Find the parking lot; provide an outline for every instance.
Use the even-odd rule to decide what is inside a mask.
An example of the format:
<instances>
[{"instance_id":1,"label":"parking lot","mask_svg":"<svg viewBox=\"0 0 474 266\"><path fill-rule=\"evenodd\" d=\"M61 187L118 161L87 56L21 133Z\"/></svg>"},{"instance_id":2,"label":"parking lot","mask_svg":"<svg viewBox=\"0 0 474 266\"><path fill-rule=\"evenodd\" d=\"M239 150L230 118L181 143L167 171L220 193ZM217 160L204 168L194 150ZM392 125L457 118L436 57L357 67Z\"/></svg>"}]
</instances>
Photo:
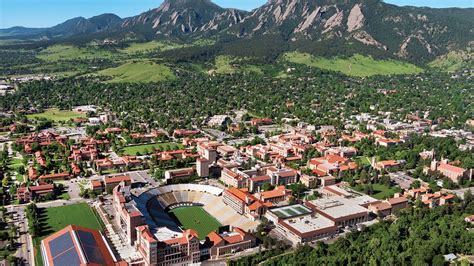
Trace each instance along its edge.
<instances>
[{"instance_id":1,"label":"parking lot","mask_svg":"<svg viewBox=\"0 0 474 266\"><path fill-rule=\"evenodd\" d=\"M415 179L402 172L398 172L394 173L389 173L389 175L392 181L399 185L402 189L409 189L411 184Z\"/></svg>"}]
</instances>

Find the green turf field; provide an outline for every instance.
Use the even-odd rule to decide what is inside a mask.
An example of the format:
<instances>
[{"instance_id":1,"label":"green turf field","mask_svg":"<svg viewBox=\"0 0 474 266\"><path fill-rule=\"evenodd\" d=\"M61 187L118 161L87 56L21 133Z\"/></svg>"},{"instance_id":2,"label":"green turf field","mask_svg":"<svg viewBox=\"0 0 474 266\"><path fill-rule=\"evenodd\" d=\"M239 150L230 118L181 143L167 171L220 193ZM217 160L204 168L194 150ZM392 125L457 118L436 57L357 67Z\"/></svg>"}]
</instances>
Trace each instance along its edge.
<instances>
[{"instance_id":1,"label":"green turf field","mask_svg":"<svg viewBox=\"0 0 474 266\"><path fill-rule=\"evenodd\" d=\"M348 58L333 58L331 59L319 57L314 57L310 54L294 52L284 54L284 60L294 63L303 64L312 67L314 67L341 72L347 75L354 76L363 77L375 75L402 74L410 74L419 73L423 71L422 69L414 65L394 60L376 60L370 57L356 54Z\"/></svg>"},{"instance_id":2,"label":"green turf field","mask_svg":"<svg viewBox=\"0 0 474 266\"><path fill-rule=\"evenodd\" d=\"M125 155L130 155L134 156L137 155L137 152L141 154L151 154L153 149L162 151L167 150L171 150L182 149L184 146L181 144L173 142L169 142L167 143L162 143L148 144L133 146L126 147L122 150Z\"/></svg>"},{"instance_id":3,"label":"green turf field","mask_svg":"<svg viewBox=\"0 0 474 266\"><path fill-rule=\"evenodd\" d=\"M170 68L166 66L161 64L157 64L150 61L138 61L134 62L128 62L124 64L117 67L105 69L98 72L99 75L112 77L112 79L107 81L112 83L119 82L154 82L161 81L169 79L174 79L174 75Z\"/></svg>"},{"instance_id":4,"label":"green turf field","mask_svg":"<svg viewBox=\"0 0 474 266\"><path fill-rule=\"evenodd\" d=\"M33 240L35 247L35 255L36 265L43 265L41 262L41 254L39 251L41 240L71 224L98 230L102 230L101 224L89 205L85 203L76 204L63 206L43 209L40 210L39 218L42 228L41 235L34 238Z\"/></svg>"},{"instance_id":5,"label":"green turf field","mask_svg":"<svg viewBox=\"0 0 474 266\"><path fill-rule=\"evenodd\" d=\"M42 113L34 114L27 115L28 119L40 118L44 118L55 121L55 122L62 121L67 121L71 119L82 117L86 117L87 116L83 113L65 110L60 110L56 108L51 108Z\"/></svg>"},{"instance_id":6,"label":"green turf field","mask_svg":"<svg viewBox=\"0 0 474 266\"><path fill-rule=\"evenodd\" d=\"M184 229L193 229L197 231L200 239L204 239L209 233L218 229L221 225L216 219L209 214L201 207L195 206L190 207L182 207L174 209L170 212L174 214L174 215L181 224Z\"/></svg>"}]
</instances>

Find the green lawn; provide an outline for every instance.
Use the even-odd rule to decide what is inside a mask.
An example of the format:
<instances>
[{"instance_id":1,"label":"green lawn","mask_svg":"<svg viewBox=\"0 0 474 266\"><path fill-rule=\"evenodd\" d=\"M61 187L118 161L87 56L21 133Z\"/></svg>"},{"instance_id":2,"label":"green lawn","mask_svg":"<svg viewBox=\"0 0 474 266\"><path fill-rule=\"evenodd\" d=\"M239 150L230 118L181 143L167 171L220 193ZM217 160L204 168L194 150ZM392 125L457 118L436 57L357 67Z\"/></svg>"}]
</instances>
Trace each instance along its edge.
<instances>
[{"instance_id":1,"label":"green lawn","mask_svg":"<svg viewBox=\"0 0 474 266\"><path fill-rule=\"evenodd\" d=\"M137 155L137 152L143 155L144 154L151 154L153 147L154 149L163 151L164 150L172 150L181 149L184 147L182 144L171 142L167 142L169 143L162 143L148 144L133 146L126 147L122 150L125 155L133 155L131 156Z\"/></svg>"},{"instance_id":2,"label":"green lawn","mask_svg":"<svg viewBox=\"0 0 474 266\"><path fill-rule=\"evenodd\" d=\"M388 187L384 185L380 184L373 184L372 187L373 185L374 194L372 195L371 196L377 199L384 199L389 198L393 196L396 190L395 187Z\"/></svg>"},{"instance_id":3,"label":"green lawn","mask_svg":"<svg viewBox=\"0 0 474 266\"><path fill-rule=\"evenodd\" d=\"M184 229L193 229L197 231L200 239L204 239L209 233L218 229L221 225L216 219L209 214L201 207L195 206L191 207L182 207L174 209L170 211L177 219Z\"/></svg>"},{"instance_id":4,"label":"green lawn","mask_svg":"<svg viewBox=\"0 0 474 266\"><path fill-rule=\"evenodd\" d=\"M402 74L410 74L419 73L423 71L422 69L412 64L394 60L376 60L371 57L369 57L357 54L347 58L331 58L331 59L319 57L315 57L307 53L291 52L284 55L285 60L293 63L302 64L312 67L314 67L341 72L347 75L354 76L363 77L375 75Z\"/></svg>"},{"instance_id":5,"label":"green lawn","mask_svg":"<svg viewBox=\"0 0 474 266\"><path fill-rule=\"evenodd\" d=\"M44 118L55 121L55 122L62 121L67 121L71 119L82 117L86 117L87 116L83 113L76 112L67 110L60 110L56 108L51 108L42 113L34 114L27 115L28 119L40 118Z\"/></svg>"},{"instance_id":6,"label":"green lawn","mask_svg":"<svg viewBox=\"0 0 474 266\"><path fill-rule=\"evenodd\" d=\"M96 215L88 204L84 203L80 203L71 205L42 209L41 208L39 216L42 226L41 235L34 238L33 240L35 247L35 255L36 265L43 265L41 255L39 248L40 248L41 240L71 224L98 230L102 230L101 224Z\"/></svg>"},{"instance_id":7,"label":"green lawn","mask_svg":"<svg viewBox=\"0 0 474 266\"><path fill-rule=\"evenodd\" d=\"M98 72L99 75L108 76L114 78L108 81L113 83L118 82L154 82L161 81L169 79L174 79L174 75L170 68L164 65L155 63L150 61L137 61L135 62L128 62L124 64L117 67L105 69Z\"/></svg>"}]
</instances>

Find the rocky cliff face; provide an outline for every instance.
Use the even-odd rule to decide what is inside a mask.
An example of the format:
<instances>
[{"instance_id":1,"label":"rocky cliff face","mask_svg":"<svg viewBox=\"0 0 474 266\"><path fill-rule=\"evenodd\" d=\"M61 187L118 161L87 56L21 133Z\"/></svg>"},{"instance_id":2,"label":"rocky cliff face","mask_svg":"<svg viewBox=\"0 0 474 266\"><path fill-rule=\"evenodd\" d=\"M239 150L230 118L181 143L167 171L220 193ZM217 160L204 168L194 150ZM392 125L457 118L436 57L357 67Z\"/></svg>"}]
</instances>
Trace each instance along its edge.
<instances>
[{"instance_id":1,"label":"rocky cliff face","mask_svg":"<svg viewBox=\"0 0 474 266\"><path fill-rule=\"evenodd\" d=\"M89 38L144 39L164 38L185 41L192 41L201 38L225 39L229 46L229 40L240 41L250 41L254 45L266 46L263 42L273 36L292 49L297 49L303 46L315 53L334 47L332 55L342 52L383 55L407 59L413 61L432 59L450 51L474 47L474 9L438 9L407 7L400 7L384 3L380 0L270 0L262 6L250 12L222 8L208 0L166 0L160 7L123 20L113 15L104 15L89 19L77 18L49 29L33 29L15 28L0 31L0 38L14 34L16 39L20 32L36 33L39 31L50 38L80 35L84 38Z\"/></svg>"},{"instance_id":2,"label":"rocky cliff face","mask_svg":"<svg viewBox=\"0 0 474 266\"><path fill-rule=\"evenodd\" d=\"M121 25L123 29L128 29L132 31L137 28L142 28L153 31L156 36L165 36L176 37L188 34L199 33L203 33L225 29L239 23L245 17L246 12L233 9L225 9L220 7L208 0L166 0L160 7L144 13L138 16L127 19Z\"/></svg>"},{"instance_id":3,"label":"rocky cliff face","mask_svg":"<svg viewBox=\"0 0 474 266\"><path fill-rule=\"evenodd\" d=\"M230 28L229 32L240 38L248 38L256 35L275 34L283 34L288 40L295 42L303 40L317 42L332 40L336 41L355 42L369 47L388 52L398 57L409 58L415 53L421 54L425 57L429 57L444 53L453 48L458 49L466 45L472 47L474 39L474 20L469 22L462 17L453 16L453 10L432 9L394 6L375 0L347 0L343 1L321 0L312 1L306 0L270 0L267 4L255 10L240 23ZM470 11L474 15L474 9Z\"/></svg>"}]
</instances>

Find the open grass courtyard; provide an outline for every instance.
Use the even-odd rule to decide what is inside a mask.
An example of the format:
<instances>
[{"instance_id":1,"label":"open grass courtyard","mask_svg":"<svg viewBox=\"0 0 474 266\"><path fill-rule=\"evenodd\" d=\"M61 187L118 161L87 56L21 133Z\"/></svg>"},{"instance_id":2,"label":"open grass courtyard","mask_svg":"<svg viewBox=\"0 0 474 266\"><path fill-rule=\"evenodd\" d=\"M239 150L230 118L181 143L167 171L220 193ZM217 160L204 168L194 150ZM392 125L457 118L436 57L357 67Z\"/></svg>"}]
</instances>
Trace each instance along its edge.
<instances>
[{"instance_id":1,"label":"open grass courtyard","mask_svg":"<svg viewBox=\"0 0 474 266\"><path fill-rule=\"evenodd\" d=\"M396 188L394 187L389 187L385 185L379 184L373 184L372 187L373 185L374 194L371 196L377 199L384 199L392 197L396 192Z\"/></svg>"},{"instance_id":2,"label":"open grass courtyard","mask_svg":"<svg viewBox=\"0 0 474 266\"><path fill-rule=\"evenodd\" d=\"M166 143L161 143L147 144L132 146L126 147L122 150L125 155L129 155L134 156L138 153L143 155L144 154L151 154L153 150L153 149L162 151L171 150L182 149L184 146L181 144L173 142L168 142Z\"/></svg>"}]
</instances>

